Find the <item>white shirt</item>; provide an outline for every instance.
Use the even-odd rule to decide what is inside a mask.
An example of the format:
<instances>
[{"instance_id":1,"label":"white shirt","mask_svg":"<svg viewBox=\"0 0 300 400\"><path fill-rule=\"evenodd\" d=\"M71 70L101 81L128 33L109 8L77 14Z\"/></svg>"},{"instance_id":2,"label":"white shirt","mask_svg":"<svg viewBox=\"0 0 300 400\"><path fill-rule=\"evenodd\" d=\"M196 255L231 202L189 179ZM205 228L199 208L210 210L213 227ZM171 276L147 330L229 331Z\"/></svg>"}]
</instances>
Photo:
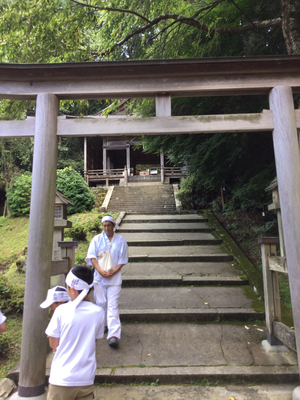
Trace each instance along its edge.
<instances>
[{"instance_id":1,"label":"white shirt","mask_svg":"<svg viewBox=\"0 0 300 400\"><path fill-rule=\"evenodd\" d=\"M102 338L104 334L104 320L105 316L102 308L88 301L82 301L75 310L72 302L66 303L57 307L46 330L46 334L51 337L59 338L59 343L51 365L49 382L54 385L63 386L88 386L94 383L95 374L97 366L96 361L96 339Z\"/></svg>"},{"instance_id":2,"label":"white shirt","mask_svg":"<svg viewBox=\"0 0 300 400\"><path fill-rule=\"evenodd\" d=\"M116 266L122 264L124 265L128 263L128 246L125 238L118 234L114 233L111 250L110 250L113 267L116 268ZM89 246L87 256L85 260L88 265L92 265L91 261L93 258L97 260L97 254L101 251L108 251L110 247L111 243L108 237L104 231L100 234L95 236L92 240ZM94 275L94 279L99 282L103 285L121 285L122 279L121 270L120 270L110 278L103 278L95 269Z\"/></svg>"},{"instance_id":3,"label":"white shirt","mask_svg":"<svg viewBox=\"0 0 300 400\"><path fill-rule=\"evenodd\" d=\"M6 321L6 318L0 310L0 325Z\"/></svg>"}]
</instances>

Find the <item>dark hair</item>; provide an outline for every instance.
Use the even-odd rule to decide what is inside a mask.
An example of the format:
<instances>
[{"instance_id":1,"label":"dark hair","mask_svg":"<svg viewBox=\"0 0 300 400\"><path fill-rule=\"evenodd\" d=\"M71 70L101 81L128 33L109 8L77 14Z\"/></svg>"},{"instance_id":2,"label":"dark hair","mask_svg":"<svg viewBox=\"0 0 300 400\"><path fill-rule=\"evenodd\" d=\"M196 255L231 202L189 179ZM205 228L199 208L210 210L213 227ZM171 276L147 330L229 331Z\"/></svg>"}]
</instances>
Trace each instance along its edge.
<instances>
[{"instance_id":1,"label":"dark hair","mask_svg":"<svg viewBox=\"0 0 300 400\"><path fill-rule=\"evenodd\" d=\"M72 273L77 277L81 279L90 285L93 281L93 273L92 269L86 266L79 265L72 268Z\"/></svg>"},{"instance_id":2,"label":"dark hair","mask_svg":"<svg viewBox=\"0 0 300 400\"><path fill-rule=\"evenodd\" d=\"M58 286L57 288L56 286L55 292L67 292L67 289L63 287Z\"/></svg>"}]
</instances>

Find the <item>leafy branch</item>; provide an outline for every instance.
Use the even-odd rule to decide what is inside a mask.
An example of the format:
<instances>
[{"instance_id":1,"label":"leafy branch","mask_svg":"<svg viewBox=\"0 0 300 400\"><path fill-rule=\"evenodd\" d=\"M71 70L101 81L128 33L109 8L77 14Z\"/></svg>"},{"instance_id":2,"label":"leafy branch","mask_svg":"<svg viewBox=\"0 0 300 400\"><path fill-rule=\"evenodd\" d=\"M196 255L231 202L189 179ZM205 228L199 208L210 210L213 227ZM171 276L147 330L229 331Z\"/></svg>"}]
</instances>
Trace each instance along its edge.
<instances>
[{"instance_id":1,"label":"leafy branch","mask_svg":"<svg viewBox=\"0 0 300 400\"><path fill-rule=\"evenodd\" d=\"M204 32L211 37L217 34L241 34L249 31L272 28L281 26L281 19L280 17L268 20L251 22L234 27L212 27L202 22L201 19L214 9L221 3L222 3L228 0L216 0L206 6L201 8L191 17L170 13L160 15L151 20L138 12L126 9L111 7L101 7L80 2L76 0L69 0L72 2L82 7L86 7L101 11L114 12L120 12L126 14L132 14L146 22L146 23L134 29L122 38L116 42L108 49L99 54L100 57L106 56L112 52L116 48L121 46L134 37L149 31L152 27L156 26L163 21L171 21L168 25L152 36L149 40L156 38L161 35L175 25L186 25L195 28L199 31Z\"/></svg>"}]
</instances>

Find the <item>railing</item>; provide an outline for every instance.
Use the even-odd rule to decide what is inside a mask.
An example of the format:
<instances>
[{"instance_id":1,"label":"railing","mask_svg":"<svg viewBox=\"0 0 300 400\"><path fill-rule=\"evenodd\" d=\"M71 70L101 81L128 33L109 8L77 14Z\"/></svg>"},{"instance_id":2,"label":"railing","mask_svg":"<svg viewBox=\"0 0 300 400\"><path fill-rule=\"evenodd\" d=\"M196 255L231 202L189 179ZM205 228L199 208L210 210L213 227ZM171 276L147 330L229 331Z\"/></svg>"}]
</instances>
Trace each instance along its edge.
<instances>
[{"instance_id":1,"label":"railing","mask_svg":"<svg viewBox=\"0 0 300 400\"><path fill-rule=\"evenodd\" d=\"M179 167L164 167L164 172L165 176L175 176L173 175L180 176L187 176L188 174L187 170Z\"/></svg>"},{"instance_id":2,"label":"railing","mask_svg":"<svg viewBox=\"0 0 300 400\"><path fill-rule=\"evenodd\" d=\"M107 185L109 180L119 180L123 178L127 181L126 175L130 172L129 175L133 175L133 168L130 168L129 172L126 167L123 169L109 169L89 170L84 172L85 179L87 183L94 181L100 182L105 180ZM161 182L163 183L165 177L173 177L179 178L187 176L188 174L187 170L179 167L151 167L148 172L150 176L161 175Z\"/></svg>"},{"instance_id":3,"label":"railing","mask_svg":"<svg viewBox=\"0 0 300 400\"><path fill-rule=\"evenodd\" d=\"M88 179L90 180L97 179L97 180L101 179L105 180L107 178L120 178L124 177L124 168L120 169L110 169L102 170L89 170L87 171Z\"/></svg>"},{"instance_id":4,"label":"railing","mask_svg":"<svg viewBox=\"0 0 300 400\"><path fill-rule=\"evenodd\" d=\"M258 242L261 246L264 292L265 309L267 334L267 339L270 345L279 345L284 344L296 352L295 332L281 322L281 312L279 286L278 272L286 274L288 273L286 262L286 257L277 257L277 248L279 244L279 240L276 238L260 238Z\"/></svg>"}]
</instances>

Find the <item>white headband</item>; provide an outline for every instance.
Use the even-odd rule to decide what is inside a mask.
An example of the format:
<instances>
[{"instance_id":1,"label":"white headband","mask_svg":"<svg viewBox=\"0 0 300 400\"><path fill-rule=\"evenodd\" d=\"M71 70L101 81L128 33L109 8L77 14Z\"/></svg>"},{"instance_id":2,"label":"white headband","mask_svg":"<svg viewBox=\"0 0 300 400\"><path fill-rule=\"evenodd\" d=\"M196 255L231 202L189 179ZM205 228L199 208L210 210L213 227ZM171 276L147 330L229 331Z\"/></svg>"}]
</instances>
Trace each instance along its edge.
<instances>
[{"instance_id":1,"label":"white headband","mask_svg":"<svg viewBox=\"0 0 300 400\"><path fill-rule=\"evenodd\" d=\"M115 226L116 230L120 229L119 228L119 227L115 222L114 218L111 216L107 215L103 217L102 220L102 225L103 223L103 222L108 221L113 223L114 224L116 225Z\"/></svg>"},{"instance_id":2,"label":"white headband","mask_svg":"<svg viewBox=\"0 0 300 400\"><path fill-rule=\"evenodd\" d=\"M90 285L86 282L74 275L71 268L68 274L65 281L68 286L75 289L76 290L82 290L82 291L79 295L73 302L75 309L87 295L89 291L94 285L94 283L90 284Z\"/></svg>"}]
</instances>

